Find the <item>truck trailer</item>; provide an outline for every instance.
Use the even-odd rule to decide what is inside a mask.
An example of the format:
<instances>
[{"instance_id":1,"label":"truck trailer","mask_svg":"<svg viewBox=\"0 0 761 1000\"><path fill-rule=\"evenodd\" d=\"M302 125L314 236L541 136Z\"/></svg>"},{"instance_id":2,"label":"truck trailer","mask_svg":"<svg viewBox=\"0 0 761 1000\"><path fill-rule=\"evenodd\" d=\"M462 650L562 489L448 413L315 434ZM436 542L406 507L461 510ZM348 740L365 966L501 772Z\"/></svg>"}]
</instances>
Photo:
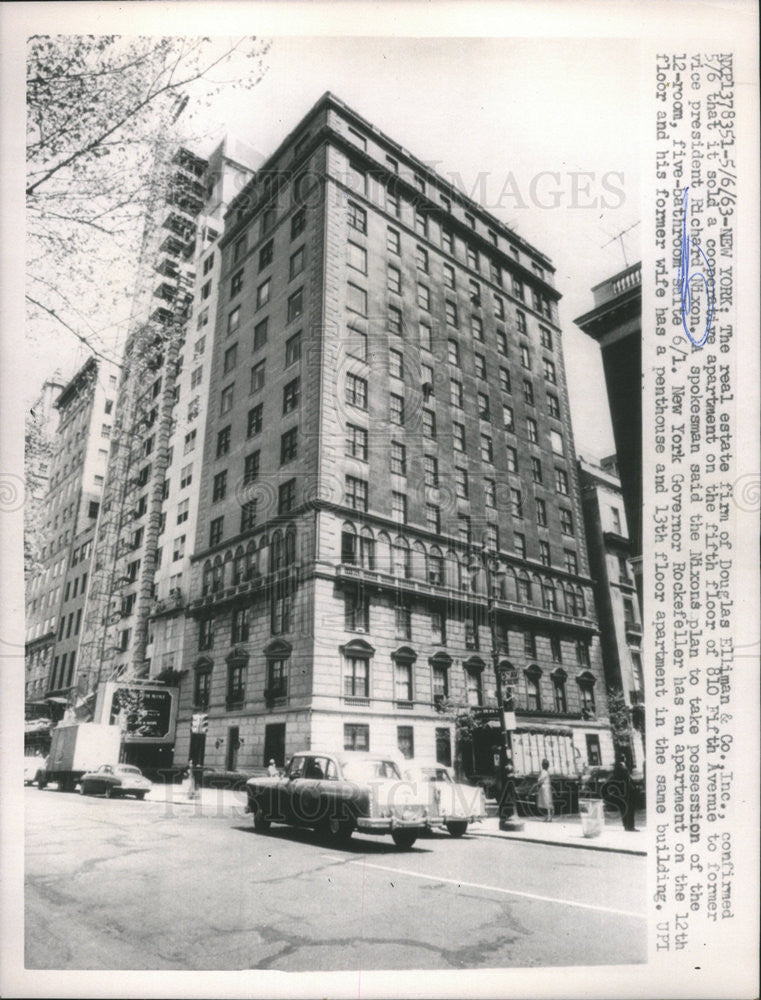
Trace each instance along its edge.
<instances>
[{"instance_id":1,"label":"truck trailer","mask_svg":"<svg viewBox=\"0 0 761 1000\"><path fill-rule=\"evenodd\" d=\"M84 773L98 768L103 764L115 764L119 762L121 739L120 727L115 725L88 723L74 724L60 724L52 731L50 752L45 765L38 778L38 787L43 790L49 782L57 782L59 790L72 791Z\"/></svg>"}]
</instances>

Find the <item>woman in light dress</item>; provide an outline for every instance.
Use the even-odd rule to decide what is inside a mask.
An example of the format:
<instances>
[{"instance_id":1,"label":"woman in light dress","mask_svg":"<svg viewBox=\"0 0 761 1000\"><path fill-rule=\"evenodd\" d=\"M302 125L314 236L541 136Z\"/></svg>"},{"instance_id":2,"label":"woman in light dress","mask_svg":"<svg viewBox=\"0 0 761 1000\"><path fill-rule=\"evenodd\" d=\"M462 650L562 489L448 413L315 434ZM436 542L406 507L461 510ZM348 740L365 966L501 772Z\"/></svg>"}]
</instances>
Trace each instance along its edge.
<instances>
[{"instance_id":1,"label":"woman in light dress","mask_svg":"<svg viewBox=\"0 0 761 1000\"><path fill-rule=\"evenodd\" d=\"M551 778L549 772L549 761L544 759L541 766L541 770L534 788L537 794L537 807L545 811L544 822L552 822L554 811L552 792Z\"/></svg>"}]
</instances>

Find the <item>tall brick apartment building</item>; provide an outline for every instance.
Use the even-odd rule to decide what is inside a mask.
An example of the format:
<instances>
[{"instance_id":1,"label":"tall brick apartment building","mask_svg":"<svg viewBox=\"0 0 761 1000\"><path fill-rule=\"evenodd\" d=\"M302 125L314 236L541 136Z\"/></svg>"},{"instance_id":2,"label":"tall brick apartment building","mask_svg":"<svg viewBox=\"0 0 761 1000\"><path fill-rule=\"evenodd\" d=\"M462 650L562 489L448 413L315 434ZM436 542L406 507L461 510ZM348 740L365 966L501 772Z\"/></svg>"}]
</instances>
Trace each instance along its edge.
<instances>
[{"instance_id":1,"label":"tall brick apartment building","mask_svg":"<svg viewBox=\"0 0 761 1000\"><path fill-rule=\"evenodd\" d=\"M536 770L546 754L557 772L571 773L586 763L611 763L612 748L584 534L552 265L548 259L332 95L324 95L230 205L223 237L213 352L175 760L193 755L212 765L248 769L306 747L348 747L452 761L457 711L471 705L484 738L470 769L491 768L498 732L489 611L494 611L500 661L515 682L516 729L511 741L518 772ZM481 554L488 551L493 600L489 601Z\"/></svg>"}]
</instances>

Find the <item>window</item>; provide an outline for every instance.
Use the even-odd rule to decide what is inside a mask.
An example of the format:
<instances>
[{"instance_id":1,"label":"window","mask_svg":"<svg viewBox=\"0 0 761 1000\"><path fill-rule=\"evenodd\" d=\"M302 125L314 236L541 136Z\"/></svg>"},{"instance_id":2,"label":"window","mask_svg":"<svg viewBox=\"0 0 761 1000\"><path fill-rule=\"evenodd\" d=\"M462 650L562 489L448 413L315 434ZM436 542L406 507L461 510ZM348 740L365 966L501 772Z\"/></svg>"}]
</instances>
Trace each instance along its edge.
<instances>
[{"instance_id":1,"label":"window","mask_svg":"<svg viewBox=\"0 0 761 1000\"><path fill-rule=\"evenodd\" d=\"M482 670L478 667L470 666L466 668L465 674L467 694L467 701L468 705L476 707L481 706L483 702L482 683Z\"/></svg>"},{"instance_id":2,"label":"window","mask_svg":"<svg viewBox=\"0 0 761 1000\"><path fill-rule=\"evenodd\" d=\"M493 463L493 442L490 436L483 434L480 437L480 453L482 461L489 463Z\"/></svg>"},{"instance_id":3,"label":"window","mask_svg":"<svg viewBox=\"0 0 761 1000\"><path fill-rule=\"evenodd\" d=\"M395 607L395 630L397 638L410 641L412 637L411 612L409 606L398 604ZM398 685L397 688L396 700L412 700L411 693L411 664L396 662L397 671L400 666L409 668L405 675L405 682L408 686L406 695L400 695Z\"/></svg>"},{"instance_id":4,"label":"window","mask_svg":"<svg viewBox=\"0 0 761 1000\"><path fill-rule=\"evenodd\" d=\"M406 475L407 470L406 461L406 449L404 445L396 441L392 441L390 458L391 464L391 473L399 475Z\"/></svg>"},{"instance_id":5,"label":"window","mask_svg":"<svg viewBox=\"0 0 761 1000\"><path fill-rule=\"evenodd\" d=\"M515 447L509 446L506 447L507 464L508 472L517 473L518 467L517 451Z\"/></svg>"},{"instance_id":6,"label":"window","mask_svg":"<svg viewBox=\"0 0 761 1000\"><path fill-rule=\"evenodd\" d=\"M212 283L211 279L202 286L201 291L201 299L205 300L209 298L211 294Z\"/></svg>"},{"instance_id":7,"label":"window","mask_svg":"<svg viewBox=\"0 0 761 1000\"><path fill-rule=\"evenodd\" d=\"M453 365L459 367L460 361L460 357L459 346L456 340L448 340L448 361Z\"/></svg>"},{"instance_id":8,"label":"window","mask_svg":"<svg viewBox=\"0 0 761 1000\"><path fill-rule=\"evenodd\" d=\"M503 425L505 429L511 432L515 431L514 422L514 415L513 408L507 404L503 404L502 410L503 414Z\"/></svg>"},{"instance_id":9,"label":"window","mask_svg":"<svg viewBox=\"0 0 761 1000\"><path fill-rule=\"evenodd\" d=\"M542 527L547 527L547 515L546 504L544 500L540 498L536 498L536 516L537 524Z\"/></svg>"},{"instance_id":10,"label":"window","mask_svg":"<svg viewBox=\"0 0 761 1000\"><path fill-rule=\"evenodd\" d=\"M397 255L400 255L401 251L400 242L400 236L399 232L391 227L387 227L387 233L386 246L388 251Z\"/></svg>"},{"instance_id":11,"label":"window","mask_svg":"<svg viewBox=\"0 0 761 1000\"><path fill-rule=\"evenodd\" d=\"M224 517L220 516L211 521L210 525L209 546L216 546L222 540Z\"/></svg>"},{"instance_id":12,"label":"window","mask_svg":"<svg viewBox=\"0 0 761 1000\"><path fill-rule=\"evenodd\" d=\"M273 257L273 240L270 240L262 246L259 252L259 271L263 270L272 263Z\"/></svg>"},{"instance_id":13,"label":"window","mask_svg":"<svg viewBox=\"0 0 761 1000\"><path fill-rule=\"evenodd\" d=\"M392 215L397 218L399 218L400 212L400 200L398 195L394 189L389 186L386 191L386 210Z\"/></svg>"},{"instance_id":14,"label":"window","mask_svg":"<svg viewBox=\"0 0 761 1000\"><path fill-rule=\"evenodd\" d=\"M466 445L465 428L463 424L457 422L453 422L453 442L455 451L465 452Z\"/></svg>"},{"instance_id":15,"label":"window","mask_svg":"<svg viewBox=\"0 0 761 1000\"><path fill-rule=\"evenodd\" d=\"M289 513L295 505L295 491L296 481L292 479L280 485L278 493L278 513L281 514Z\"/></svg>"},{"instance_id":16,"label":"window","mask_svg":"<svg viewBox=\"0 0 761 1000\"><path fill-rule=\"evenodd\" d=\"M238 330L240 325L240 315L241 313L240 306L238 306L230 312L228 316L227 331L227 335L230 336Z\"/></svg>"},{"instance_id":17,"label":"window","mask_svg":"<svg viewBox=\"0 0 761 1000\"><path fill-rule=\"evenodd\" d=\"M496 482L491 479L484 479L484 503L487 508L496 509Z\"/></svg>"},{"instance_id":18,"label":"window","mask_svg":"<svg viewBox=\"0 0 761 1000\"><path fill-rule=\"evenodd\" d=\"M199 330L208 325L209 319L209 308L207 307L199 312L197 320L197 329ZM194 351L194 357L203 352L202 349L199 353L198 346L199 342L203 344L204 337L200 341L196 343Z\"/></svg>"},{"instance_id":19,"label":"window","mask_svg":"<svg viewBox=\"0 0 761 1000\"><path fill-rule=\"evenodd\" d=\"M367 252L365 248L357 244L350 241L348 244L348 266L365 274L367 273Z\"/></svg>"},{"instance_id":20,"label":"window","mask_svg":"<svg viewBox=\"0 0 761 1000\"><path fill-rule=\"evenodd\" d=\"M231 279L230 296L231 298L240 293L243 286L243 270L241 269L233 275Z\"/></svg>"},{"instance_id":21,"label":"window","mask_svg":"<svg viewBox=\"0 0 761 1000\"><path fill-rule=\"evenodd\" d=\"M432 668L432 684L434 703L442 701L448 697L448 670L446 666L434 664ZM433 620L432 622L432 632L433 630ZM437 624L437 632L438 630L438 622Z\"/></svg>"},{"instance_id":22,"label":"window","mask_svg":"<svg viewBox=\"0 0 761 1000\"><path fill-rule=\"evenodd\" d=\"M250 393L253 394L263 389L265 382L265 359L251 367L250 386Z\"/></svg>"},{"instance_id":23,"label":"window","mask_svg":"<svg viewBox=\"0 0 761 1000\"><path fill-rule=\"evenodd\" d=\"M465 543L470 544L472 536L471 529L471 520L469 516L464 514L458 514L457 521L457 532L459 540Z\"/></svg>"},{"instance_id":24,"label":"window","mask_svg":"<svg viewBox=\"0 0 761 1000\"><path fill-rule=\"evenodd\" d=\"M526 321L526 317L524 313L520 310L516 310L516 325L519 332L524 334L527 332ZM530 358L528 364L524 367L530 367Z\"/></svg>"},{"instance_id":25,"label":"window","mask_svg":"<svg viewBox=\"0 0 761 1000\"><path fill-rule=\"evenodd\" d=\"M441 530L441 515L440 508L431 504L426 504L425 513L426 526L428 530L439 534Z\"/></svg>"},{"instance_id":26,"label":"window","mask_svg":"<svg viewBox=\"0 0 761 1000\"><path fill-rule=\"evenodd\" d=\"M587 642L583 640L578 640L576 643L576 654L577 664L588 667L590 663L589 646Z\"/></svg>"},{"instance_id":27,"label":"window","mask_svg":"<svg viewBox=\"0 0 761 1000\"><path fill-rule=\"evenodd\" d=\"M297 409L299 405L300 383L300 378L297 378L286 384L283 390L283 414L289 413Z\"/></svg>"},{"instance_id":28,"label":"window","mask_svg":"<svg viewBox=\"0 0 761 1000\"><path fill-rule=\"evenodd\" d=\"M599 737L597 734L585 734L588 760L588 764L593 767L598 766L602 764Z\"/></svg>"},{"instance_id":29,"label":"window","mask_svg":"<svg viewBox=\"0 0 761 1000\"><path fill-rule=\"evenodd\" d=\"M477 377L482 380L486 380L487 378L486 360L484 356L478 353L475 353L475 368Z\"/></svg>"},{"instance_id":30,"label":"window","mask_svg":"<svg viewBox=\"0 0 761 1000\"><path fill-rule=\"evenodd\" d=\"M418 282L417 289L417 303L420 308L426 311L430 311L430 289L426 286Z\"/></svg>"},{"instance_id":31,"label":"window","mask_svg":"<svg viewBox=\"0 0 761 1000\"><path fill-rule=\"evenodd\" d=\"M433 394L434 378L434 372L433 367L425 363L421 363L420 367L421 377L421 381L424 387L424 393L426 384L430 387L430 394Z\"/></svg>"},{"instance_id":32,"label":"window","mask_svg":"<svg viewBox=\"0 0 761 1000\"><path fill-rule=\"evenodd\" d=\"M566 471L560 468L555 468L555 488L557 493L563 495L569 495L569 490L568 477Z\"/></svg>"},{"instance_id":33,"label":"window","mask_svg":"<svg viewBox=\"0 0 761 1000\"><path fill-rule=\"evenodd\" d=\"M436 425L435 414L431 409L423 408L423 433L426 438L436 439Z\"/></svg>"},{"instance_id":34,"label":"window","mask_svg":"<svg viewBox=\"0 0 761 1000\"><path fill-rule=\"evenodd\" d=\"M220 395L220 414L223 415L227 413L232 409L233 403L234 384L230 384L223 389Z\"/></svg>"},{"instance_id":35,"label":"window","mask_svg":"<svg viewBox=\"0 0 761 1000\"><path fill-rule=\"evenodd\" d=\"M556 371L554 363L550 360L545 358L543 359L544 377L547 382L551 384L556 384Z\"/></svg>"},{"instance_id":36,"label":"window","mask_svg":"<svg viewBox=\"0 0 761 1000\"><path fill-rule=\"evenodd\" d=\"M363 409L367 409L367 381L363 378L349 373L346 377L346 403Z\"/></svg>"},{"instance_id":37,"label":"window","mask_svg":"<svg viewBox=\"0 0 761 1000\"><path fill-rule=\"evenodd\" d=\"M231 641L233 645L243 643L249 641L249 623L250 611L248 607L233 609L232 615L231 636Z\"/></svg>"},{"instance_id":38,"label":"window","mask_svg":"<svg viewBox=\"0 0 761 1000\"><path fill-rule=\"evenodd\" d=\"M389 409L389 416L390 422L396 425L404 425L404 398L393 393L390 394Z\"/></svg>"},{"instance_id":39,"label":"window","mask_svg":"<svg viewBox=\"0 0 761 1000\"><path fill-rule=\"evenodd\" d=\"M571 511L561 508L560 513L560 518L561 530L563 534L570 535L574 535L573 523Z\"/></svg>"},{"instance_id":40,"label":"window","mask_svg":"<svg viewBox=\"0 0 761 1000\"><path fill-rule=\"evenodd\" d=\"M458 326L458 312L456 303L446 300L445 303L445 310L446 322L450 325L456 327Z\"/></svg>"},{"instance_id":41,"label":"window","mask_svg":"<svg viewBox=\"0 0 761 1000\"><path fill-rule=\"evenodd\" d=\"M400 310L393 306L389 306L387 313L387 331L397 336L403 336L402 323L402 314Z\"/></svg>"},{"instance_id":42,"label":"window","mask_svg":"<svg viewBox=\"0 0 761 1000\"><path fill-rule=\"evenodd\" d=\"M544 540L539 540L539 550L540 560L544 566L551 566L551 556L549 543Z\"/></svg>"},{"instance_id":43,"label":"window","mask_svg":"<svg viewBox=\"0 0 761 1000\"><path fill-rule=\"evenodd\" d=\"M414 757L414 728L411 726L397 726L397 747L402 756L406 759L410 759Z\"/></svg>"},{"instance_id":44,"label":"window","mask_svg":"<svg viewBox=\"0 0 761 1000\"><path fill-rule=\"evenodd\" d=\"M407 498L405 494L399 492L393 491L391 495L392 505L391 511L393 519L399 523L406 523L407 519Z\"/></svg>"},{"instance_id":45,"label":"window","mask_svg":"<svg viewBox=\"0 0 761 1000\"><path fill-rule=\"evenodd\" d=\"M468 499L469 493L469 488L468 473L466 469L458 467L455 467L455 482L456 496L460 499Z\"/></svg>"},{"instance_id":46,"label":"window","mask_svg":"<svg viewBox=\"0 0 761 1000\"><path fill-rule=\"evenodd\" d=\"M351 750L368 751L370 746L369 737L369 725L365 724L352 724L344 723L344 750Z\"/></svg>"},{"instance_id":47,"label":"window","mask_svg":"<svg viewBox=\"0 0 761 1000\"><path fill-rule=\"evenodd\" d=\"M345 479L345 496L347 506L355 510L366 512L368 508L368 485L366 481L347 475Z\"/></svg>"},{"instance_id":48,"label":"window","mask_svg":"<svg viewBox=\"0 0 761 1000\"><path fill-rule=\"evenodd\" d=\"M287 322L289 323L302 315L303 311L303 288L299 288L288 298L287 309Z\"/></svg>"},{"instance_id":49,"label":"window","mask_svg":"<svg viewBox=\"0 0 761 1000\"><path fill-rule=\"evenodd\" d=\"M233 660L228 663L227 690L227 702L228 706L233 705L242 704L245 697L245 675L246 665L244 661L238 660Z\"/></svg>"},{"instance_id":50,"label":"window","mask_svg":"<svg viewBox=\"0 0 761 1000\"><path fill-rule=\"evenodd\" d=\"M216 457L219 458L229 453L230 448L231 434L231 428L228 424L228 426L219 431L217 437L217 444Z\"/></svg>"},{"instance_id":51,"label":"window","mask_svg":"<svg viewBox=\"0 0 761 1000\"><path fill-rule=\"evenodd\" d=\"M387 290L399 294L401 293L401 271L396 267L392 265L387 265Z\"/></svg>"},{"instance_id":52,"label":"window","mask_svg":"<svg viewBox=\"0 0 761 1000\"><path fill-rule=\"evenodd\" d=\"M254 353L264 347L268 339L268 318L264 318L254 328L253 349Z\"/></svg>"},{"instance_id":53,"label":"window","mask_svg":"<svg viewBox=\"0 0 761 1000\"><path fill-rule=\"evenodd\" d=\"M480 317L476 316L471 316L471 331L474 338L480 342L484 341L483 323Z\"/></svg>"},{"instance_id":54,"label":"window","mask_svg":"<svg viewBox=\"0 0 761 1000\"><path fill-rule=\"evenodd\" d=\"M191 373L190 388L192 389L196 388L200 384L202 380L202 369L200 365Z\"/></svg>"},{"instance_id":55,"label":"window","mask_svg":"<svg viewBox=\"0 0 761 1000\"><path fill-rule=\"evenodd\" d=\"M416 232L420 235L427 236L428 222L426 214L416 209L414 220L414 227Z\"/></svg>"},{"instance_id":56,"label":"window","mask_svg":"<svg viewBox=\"0 0 761 1000\"><path fill-rule=\"evenodd\" d=\"M430 325L426 322L422 321L419 325L420 344L421 348L429 351L432 350L432 334Z\"/></svg>"},{"instance_id":57,"label":"window","mask_svg":"<svg viewBox=\"0 0 761 1000\"><path fill-rule=\"evenodd\" d=\"M543 326L540 326L540 339L542 347L549 350L552 350L553 344L552 332L547 328Z\"/></svg>"},{"instance_id":58,"label":"window","mask_svg":"<svg viewBox=\"0 0 761 1000\"><path fill-rule=\"evenodd\" d=\"M433 487L438 487L439 483L439 478L438 459L434 456L426 454L424 457L424 482L426 486Z\"/></svg>"},{"instance_id":59,"label":"window","mask_svg":"<svg viewBox=\"0 0 761 1000\"><path fill-rule=\"evenodd\" d=\"M367 315L367 292L363 289L349 281L347 291L347 309L365 316Z\"/></svg>"},{"instance_id":60,"label":"window","mask_svg":"<svg viewBox=\"0 0 761 1000\"><path fill-rule=\"evenodd\" d=\"M194 695L194 707L201 709L206 709L209 707L211 683L211 669L200 669L195 672Z\"/></svg>"},{"instance_id":61,"label":"window","mask_svg":"<svg viewBox=\"0 0 761 1000\"><path fill-rule=\"evenodd\" d=\"M454 240L453 233L449 230L442 227L441 234L442 247L452 255L454 252ZM451 210L451 205L447 207L447 211Z\"/></svg>"},{"instance_id":62,"label":"window","mask_svg":"<svg viewBox=\"0 0 761 1000\"><path fill-rule=\"evenodd\" d=\"M244 462L244 485L248 484L256 480L259 476L260 462L260 451L255 451L246 456Z\"/></svg>"},{"instance_id":63,"label":"window","mask_svg":"<svg viewBox=\"0 0 761 1000\"><path fill-rule=\"evenodd\" d=\"M199 636L198 647L199 651L208 650L213 648L214 632L214 618L210 616L199 620Z\"/></svg>"},{"instance_id":64,"label":"window","mask_svg":"<svg viewBox=\"0 0 761 1000\"><path fill-rule=\"evenodd\" d=\"M523 390L524 400L527 405L534 406L534 393L533 384L528 380L523 380Z\"/></svg>"},{"instance_id":65,"label":"window","mask_svg":"<svg viewBox=\"0 0 761 1000\"><path fill-rule=\"evenodd\" d=\"M504 300L499 296L495 294L494 298L495 317L500 320L505 320L505 309Z\"/></svg>"},{"instance_id":66,"label":"window","mask_svg":"<svg viewBox=\"0 0 761 1000\"><path fill-rule=\"evenodd\" d=\"M297 455L298 429L295 427L290 429L281 436L280 461L281 466L295 459Z\"/></svg>"},{"instance_id":67,"label":"window","mask_svg":"<svg viewBox=\"0 0 761 1000\"><path fill-rule=\"evenodd\" d=\"M244 234L235 241L233 248L233 263L236 263L245 256L247 249L247 234ZM213 259L213 254L209 259Z\"/></svg>"},{"instance_id":68,"label":"window","mask_svg":"<svg viewBox=\"0 0 761 1000\"><path fill-rule=\"evenodd\" d=\"M566 571L577 576L578 572L578 562L576 553L571 550L564 550L564 563Z\"/></svg>"},{"instance_id":69,"label":"window","mask_svg":"<svg viewBox=\"0 0 761 1000\"><path fill-rule=\"evenodd\" d=\"M560 406L558 398L554 395L549 393L547 395L548 409L550 416L560 419Z\"/></svg>"},{"instance_id":70,"label":"window","mask_svg":"<svg viewBox=\"0 0 761 1000\"><path fill-rule=\"evenodd\" d=\"M527 698L527 709L537 712L541 710L542 706L541 699L541 672L536 666L526 671L525 675Z\"/></svg>"},{"instance_id":71,"label":"window","mask_svg":"<svg viewBox=\"0 0 761 1000\"><path fill-rule=\"evenodd\" d=\"M104 409L106 415L111 414L113 407L113 400L106 400Z\"/></svg>"},{"instance_id":72,"label":"window","mask_svg":"<svg viewBox=\"0 0 761 1000\"><path fill-rule=\"evenodd\" d=\"M241 504L241 515L240 532L250 531L254 526L256 521L257 507L257 500L254 499Z\"/></svg>"},{"instance_id":73,"label":"window","mask_svg":"<svg viewBox=\"0 0 761 1000\"><path fill-rule=\"evenodd\" d=\"M429 270L429 258L428 251L423 247L417 244L416 251L416 265L418 269L427 274Z\"/></svg>"},{"instance_id":74,"label":"window","mask_svg":"<svg viewBox=\"0 0 761 1000\"><path fill-rule=\"evenodd\" d=\"M293 364L300 360L301 354L301 332L295 334L286 341L285 350L285 368L289 367Z\"/></svg>"},{"instance_id":75,"label":"window","mask_svg":"<svg viewBox=\"0 0 761 1000\"><path fill-rule=\"evenodd\" d=\"M188 520L189 514L189 499L185 499L178 504L177 509L177 525L181 524Z\"/></svg>"},{"instance_id":76,"label":"window","mask_svg":"<svg viewBox=\"0 0 761 1000\"><path fill-rule=\"evenodd\" d=\"M261 403L248 411L247 422L247 437L251 437L261 432L263 423L263 405Z\"/></svg>"},{"instance_id":77,"label":"window","mask_svg":"<svg viewBox=\"0 0 761 1000\"><path fill-rule=\"evenodd\" d=\"M111 425L107 424L102 424L101 433L101 437L106 438L110 438L111 432Z\"/></svg>"},{"instance_id":78,"label":"window","mask_svg":"<svg viewBox=\"0 0 761 1000\"><path fill-rule=\"evenodd\" d=\"M516 488L510 488L509 492L510 500L510 507L511 513L514 518L522 519L523 515L522 500L522 494L520 489Z\"/></svg>"},{"instance_id":79,"label":"window","mask_svg":"<svg viewBox=\"0 0 761 1000\"><path fill-rule=\"evenodd\" d=\"M585 717L594 716L596 709L594 690L594 679L590 677L579 677L578 682L580 693L582 713Z\"/></svg>"},{"instance_id":80,"label":"window","mask_svg":"<svg viewBox=\"0 0 761 1000\"><path fill-rule=\"evenodd\" d=\"M538 443L538 426L536 420L527 416L526 420L528 440L533 443Z\"/></svg>"},{"instance_id":81,"label":"window","mask_svg":"<svg viewBox=\"0 0 761 1000\"><path fill-rule=\"evenodd\" d=\"M450 767L452 762L451 733L449 727L437 727L435 731L436 757L437 763Z\"/></svg>"},{"instance_id":82,"label":"window","mask_svg":"<svg viewBox=\"0 0 761 1000\"><path fill-rule=\"evenodd\" d=\"M362 233L367 233L367 216L366 211L354 202L349 201L348 206L348 222L349 226Z\"/></svg>"},{"instance_id":83,"label":"window","mask_svg":"<svg viewBox=\"0 0 761 1000\"><path fill-rule=\"evenodd\" d=\"M267 279L257 288L256 307L259 308L263 307L270 300L271 280Z\"/></svg>"},{"instance_id":84,"label":"window","mask_svg":"<svg viewBox=\"0 0 761 1000\"><path fill-rule=\"evenodd\" d=\"M464 403L464 398L463 385L458 379L450 379L450 402L452 406L462 410Z\"/></svg>"},{"instance_id":85,"label":"window","mask_svg":"<svg viewBox=\"0 0 761 1000\"><path fill-rule=\"evenodd\" d=\"M355 425L347 425L346 449L345 455L366 461L368 454L368 433L366 429Z\"/></svg>"},{"instance_id":86,"label":"window","mask_svg":"<svg viewBox=\"0 0 761 1000\"><path fill-rule=\"evenodd\" d=\"M345 666L344 679L344 697L360 697L365 698L369 697L369 679L368 660L363 657L347 657ZM346 624L347 629L369 631L369 628L359 629L355 626Z\"/></svg>"},{"instance_id":87,"label":"window","mask_svg":"<svg viewBox=\"0 0 761 1000\"><path fill-rule=\"evenodd\" d=\"M621 535L621 519L619 510L611 505L610 510L612 529L615 534Z\"/></svg>"},{"instance_id":88,"label":"window","mask_svg":"<svg viewBox=\"0 0 761 1000\"><path fill-rule=\"evenodd\" d=\"M291 241L304 231L306 223L306 211L305 207L301 207L293 216L291 222Z\"/></svg>"}]
</instances>

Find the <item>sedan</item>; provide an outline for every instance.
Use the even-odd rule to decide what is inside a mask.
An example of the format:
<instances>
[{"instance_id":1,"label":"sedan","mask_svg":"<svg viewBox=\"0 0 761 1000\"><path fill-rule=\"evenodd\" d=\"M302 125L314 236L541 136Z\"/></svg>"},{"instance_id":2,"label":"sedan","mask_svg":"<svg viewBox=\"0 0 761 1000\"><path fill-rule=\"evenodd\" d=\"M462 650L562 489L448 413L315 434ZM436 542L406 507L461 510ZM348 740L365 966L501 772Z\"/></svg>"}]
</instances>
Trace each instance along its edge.
<instances>
[{"instance_id":1,"label":"sedan","mask_svg":"<svg viewBox=\"0 0 761 1000\"><path fill-rule=\"evenodd\" d=\"M444 826L453 837L460 837L465 833L469 824L475 821L479 822L487 817L484 793L481 787L456 782L451 768L438 764L421 764L408 759L402 766L403 777L414 784L421 794L427 794L429 798L429 827Z\"/></svg>"},{"instance_id":2,"label":"sedan","mask_svg":"<svg viewBox=\"0 0 761 1000\"><path fill-rule=\"evenodd\" d=\"M142 775L141 771L135 766L124 764L103 764L97 770L85 773L80 780L80 794L102 794L107 798L130 795L142 800L152 788L152 783Z\"/></svg>"}]
</instances>

